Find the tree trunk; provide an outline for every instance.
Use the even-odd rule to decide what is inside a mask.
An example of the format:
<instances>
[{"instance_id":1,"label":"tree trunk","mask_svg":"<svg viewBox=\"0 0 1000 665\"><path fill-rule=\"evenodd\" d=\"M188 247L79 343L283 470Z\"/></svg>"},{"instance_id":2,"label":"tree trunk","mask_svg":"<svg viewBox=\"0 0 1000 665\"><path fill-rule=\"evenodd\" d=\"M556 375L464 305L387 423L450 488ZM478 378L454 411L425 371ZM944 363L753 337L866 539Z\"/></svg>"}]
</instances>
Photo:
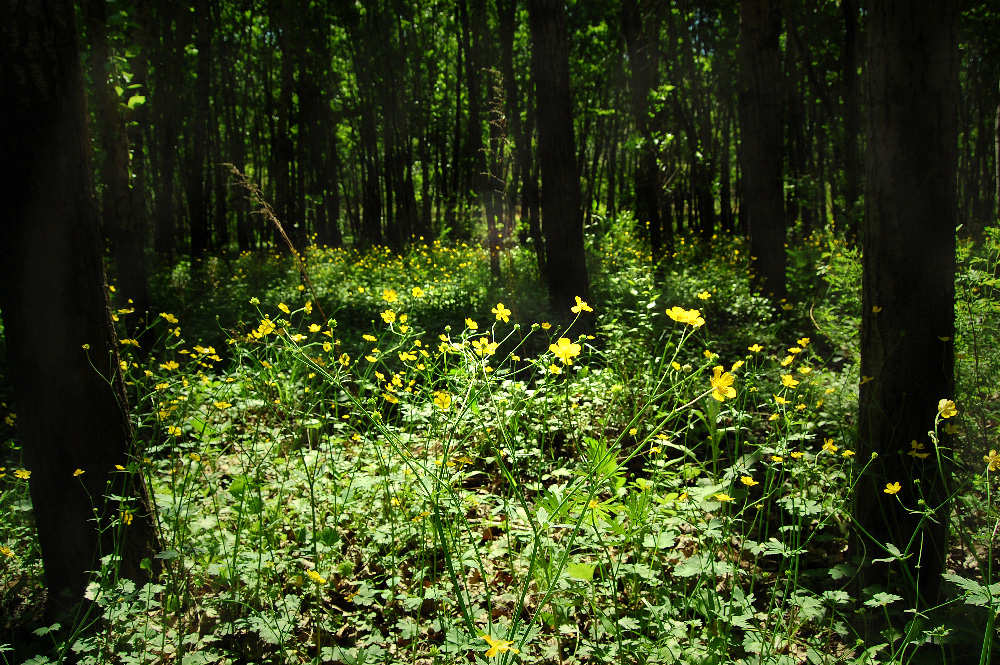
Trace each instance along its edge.
<instances>
[{"instance_id":1,"label":"tree trunk","mask_svg":"<svg viewBox=\"0 0 1000 665\"><path fill-rule=\"evenodd\" d=\"M757 288L777 301L785 296L786 240L786 222L783 209L781 99L779 85L781 75L779 41L781 23L778 0L741 0L741 37L740 106L742 139L743 203L742 214L750 235L751 264Z\"/></svg>"},{"instance_id":2,"label":"tree trunk","mask_svg":"<svg viewBox=\"0 0 1000 665\"><path fill-rule=\"evenodd\" d=\"M129 184L129 159L127 135L118 97L111 78L111 63L106 31L107 11L106 0L88 0L83 6L91 49L91 73L94 83L96 126L102 156L99 171L104 188L101 204L101 216L104 232L108 236L117 271L117 286L124 301L130 303L137 313L125 320L130 337L139 337L146 328L145 316L149 306L149 295L144 250L143 217L142 211Z\"/></svg>"},{"instance_id":3,"label":"tree trunk","mask_svg":"<svg viewBox=\"0 0 1000 665\"><path fill-rule=\"evenodd\" d=\"M659 0L629 0L622 5L621 15L623 31L627 47L631 71L630 84L630 96L633 119L641 139L639 162L635 175L636 220L640 228L648 228L648 236L654 259L659 258L663 251L659 199L659 168L649 113L649 93L657 85L659 57L658 39L662 14Z\"/></svg>"},{"instance_id":4,"label":"tree trunk","mask_svg":"<svg viewBox=\"0 0 1000 665\"><path fill-rule=\"evenodd\" d=\"M953 397L953 363L957 137L956 101L957 93L956 4L882 0L870 4L869 109L866 216L863 228L863 316L858 458L865 462L874 452L879 455L859 483L854 515L868 536L859 545L858 555L882 556L881 544L892 543L911 555L905 564L877 565L861 561L862 584L882 584L905 598L905 607L923 609L935 602L946 553L945 540L949 515L947 469L940 469L927 433L934 428L939 399ZM910 450L912 440L924 445L932 454L924 460L900 452ZM882 493L887 482L903 485L895 497ZM934 516L931 520L913 512L926 509Z\"/></svg>"},{"instance_id":5,"label":"tree trunk","mask_svg":"<svg viewBox=\"0 0 1000 665\"><path fill-rule=\"evenodd\" d=\"M845 218L842 227L852 235L856 233L857 225L857 215L855 209L859 196L860 170L860 154L858 144L860 129L860 116L859 91L857 34L858 30L858 0L842 0L841 5L845 29L842 55L843 81L844 153L844 176L845 180L844 193Z\"/></svg>"},{"instance_id":6,"label":"tree trunk","mask_svg":"<svg viewBox=\"0 0 1000 665\"><path fill-rule=\"evenodd\" d=\"M542 220L546 258L545 275L554 314L565 317L576 296L586 298L590 290L584 250L580 186L576 160L568 61L569 52L565 8L562 0L529 0L528 5L532 47L532 69L536 90L539 143L539 159L543 185L541 198Z\"/></svg>"},{"instance_id":7,"label":"tree trunk","mask_svg":"<svg viewBox=\"0 0 1000 665\"><path fill-rule=\"evenodd\" d=\"M114 333L105 294L97 218L89 174L83 91L72 2L35 0L31 2L4 3L0 9L0 98L4 111L0 133L0 151L17 169L10 171L0 186L8 211L0 235L8 259L0 263L0 303L4 320L10 376L17 397L18 429L30 478L30 489L49 594L49 613L55 617L65 616L82 596L99 556L119 552L121 575L140 581L146 577L139 564L158 547L147 494L140 473L114 471L117 463L127 468L135 458ZM131 525L119 524L117 515L127 509L134 516ZM86 473L74 478L77 467ZM122 503L111 495L127 497Z\"/></svg>"}]
</instances>

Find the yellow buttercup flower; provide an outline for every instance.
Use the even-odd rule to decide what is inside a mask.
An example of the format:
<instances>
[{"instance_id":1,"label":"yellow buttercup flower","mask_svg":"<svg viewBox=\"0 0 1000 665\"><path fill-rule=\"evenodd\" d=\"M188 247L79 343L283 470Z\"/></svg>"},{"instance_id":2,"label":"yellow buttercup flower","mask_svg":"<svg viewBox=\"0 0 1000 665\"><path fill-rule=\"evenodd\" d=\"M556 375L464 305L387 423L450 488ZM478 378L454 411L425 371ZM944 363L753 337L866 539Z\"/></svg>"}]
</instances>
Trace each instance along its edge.
<instances>
[{"instance_id":1,"label":"yellow buttercup flower","mask_svg":"<svg viewBox=\"0 0 1000 665\"><path fill-rule=\"evenodd\" d=\"M763 348L760 344L756 343L748 347L748 350L752 352L753 353L757 353L763 350Z\"/></svg>"},{"instance_id":2,"label":"yellow buttercup flower","mask_svg":"<svg viewBox=\"0 0 1000 665\"><path fill-rule=\"evenodd\" d=\"M73 474L74 478L84 474L86 472L85 471L79 468L78 468L74 470Z\"/></svg>"},{"instance_id":3,"label":"yellow buttercup flower","mask_svg":"<svg viewBox=\"0 0 1000 665\"><path fill-rule=\"evenodd\" d=\"M751 487L760 483L755 480L750 476L741 476L740 480L742 484L747 485L745 486Z\"/></svg>"},{"instance_id":4,"label":"yellow buttercup flower","mask_svg":"<svg viewBox=\"0 0 1000 665\"><path fill-rule=\"evenodd\" d=\"M715 399L721 402L728 398L731 399L736 397L736 392L733 387L734 379L733 375L724 371L723 366L717 366L713 368L713 376L709 378L712 389L711 395Z\"/></svg>"},{"instance_id":5,"label":"yellow buttercup flower","mask_svg":"<svg viewBox=\"0 0 1000 665\"><path fill-rule=\"evenodd\" d=\"M686 310L678 306L675 306L665 312L672 319L678 322L697 328L704 325L705 321L702 317L700 311L696 309Z\"/></svg>"},{"instance_id":6,"label":"yellow buttercup flower","mask_svg":"<svg viewBox=\"0 0 1000 665\"><path fill-rule=\"evenodd\" d=\"M501 653L505 653L509 651L513 653L519 653L519 651L513 646L514 642L509 640L494 638L488 634L482 634L481 636L488 644L490 648L486 651L485 656L489 658L495 657Z\"/></svg>"},{"instance_id":7,"label":"yellow buttercup flower","mask_svg":"<svg viewBox=\"0 0 1000 665\"><path fill-rule=\"evenodd\" d=\"M314 570L307 570L307 576L314 582L319 585L323 585L326 584L327 580Z\"/></svg>"},{"instance_id":8,"label":"yellow buttercup flower","mask_svg":"<svg viewBox=\"0 0 1000 665\"><path fill-rule=\"evenodd\" d=\"M697 298L703 300L707 300L711 298L711 293L707 291L702 291L697 294L696 295Z\"/></svg>"},{"instance_id":9,"label":"yellow buttercup flower","mask_svg":"<svg viewBox=\"0 0 1000 665\"><path fill-rule=\"evenodd\" d=\"M440 410L444 411L448 409L452 402L452 397L448 392L442 391L435 391L434 396L434 403Z\"/></svg>"},{"instance_id":10,"label":"yellow buttercup flower","mask_svg":"<svg viewBox=\"0 0 1000 665\"><path fill-rule=\"evenodd\" d=\"M721 502L731 502L735 500L734 498L725 493L716 493L712 497Z\"/></svg>"},{"instance_id":11,"label":"yellow buttercup flower","mask_svg":"<svg viewBox=\"0 0 1000 665\"><path fill-rule=\"evenodd\" d=\"M940 399L938 405L938 411L942 419L950 418L956 416L958 413L955 403L949 399Z\"/></svg>"},{"instance_id":12,"label":"yellow buttercup flower","mask_svg":"<svg viewBox=\"0 0 1000 665\"><path fill-rule=\"evenodd\" d=\"M424 296L425 292L420 286L414 286L411 291L412 296L416 298L420 298Z\"/></svg>"},{"instance_id":13,"label":"yellow buttercup flower","mask_svg":"<svg viewBox=\"0 0 1000 665\"><path fill-rule=\"evenodd\" d=\"M279 302L278 306L277 306L279 310L286 314L290 314L290 310L288 306L284 303L283 302Z\"/></svg>"},{"instance_id":14,"label":"yellow buttercup flower","mask_svg":"<svg viewBox=\"0 0 1000 665\"><path fill-rule=\"evenodd\" d=\"M398 296L397 292L393 289L383 289L382 295L382 299L388 303L394 303L398 301Z\"/></svg>"},{"instance_id":15,"label":"yellow buttercup flower","mask_svg":"<svg viewBox=\"0 0 1000 665\"><path fill-rule=\"evenodd\" d=\"M883 491L885 494L893 495L897 493L901 490L901 486L899 482L894 482L892 483L887 483Z\"/></svg>"},{"instance_id":16,"label":"yellow buttercup flower","mask_svg":"<svg viewBox=\"0 0 1000 665\"><path fill-rule=\"evenodd\" d=\"M24 469L18 469L14 471L14 476L22 480L28 480L31 475L31 471Z\"/></svg>"},{"instance_id":17,"label":"yellow buttercup flower","mask_svg":"<svg viewBox=\"0 0 1000 665\"><path fill-rule=\"evenodd\" d=\"M391 310L385 310L380 315L384 322L388 324L393 324L396 319L396 314Z\"/></svg>"},{"instance_id":18,"label":"yellow buttercup flower","mask_svg":"<svg viewBox=\"0 0 1000 665\"><path fill-rule=\"evenodd\" d=\"M496 321L501 321L505 323L509 322L509 318L512 313L510 309L506 308L503 303L498 303L491 311L496 317Z\"/></svg>"},{"instance_id":19,"label":"yellow buttercup flower","mask_svg":"<svg viewBox=\"0 0 1000 665\"><path fill-rule=\"evenodd\" d=\"M468 329L473 331L478 330L478 323L470 318L465 318L465 324Z\"/></svg>"},{"instance_id":20,"label":"yellow buttercup flower","mask_svg":"<svg viewBox=\"0 0 1000 665\"><path fill-rule=\"evenodd\" d=\"M571 312L578 314L584 311L589 312L593 312L593 309L584 301L578 296L575 296L576 305L571 307Z\"/></svg>"},{"instance_id":21,"label":"yellow buttercup flower","mask_svg":"<svg viewBox=\"0 0 1000 665\"><path fill-rule=\"evenodd\" d=\"M983 456L983 460L987 463L987 471L994 472L1000 470L1000 455L995 449L991 449L988 455Z\"/></svg>"},{"instance_id":22,"label":"yellow buttercup flower","mask_svg":"<svg viewBox=\"0 0 1000 665\"><path fill-rule=\"evenodd\" d=\"M800 383L793 376L789 374L781 375L781 381L784 386L792 388L796 387Z\"/></svg>"},{"instance_id":23,"label":"yellow buttercup flower","mask_svg":"<svg viewBox=\"0 0 1000 665\"><path fill-rule=\"evenodd\" d=\"M573 358L581 353L581 345L572 342L569 338L562 337L558 339L555 344L550 344L549 349L552 352L566 365L570 365Z\"/></svg>"}]
</instances>

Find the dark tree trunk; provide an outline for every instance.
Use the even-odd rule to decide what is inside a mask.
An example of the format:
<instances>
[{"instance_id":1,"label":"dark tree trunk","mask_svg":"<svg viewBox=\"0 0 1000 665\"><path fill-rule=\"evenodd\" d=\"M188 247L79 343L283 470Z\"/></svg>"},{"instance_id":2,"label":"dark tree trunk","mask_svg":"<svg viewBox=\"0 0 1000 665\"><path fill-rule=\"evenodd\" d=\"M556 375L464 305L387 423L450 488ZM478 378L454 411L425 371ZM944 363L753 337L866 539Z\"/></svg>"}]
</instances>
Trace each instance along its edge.
<instances>
[{"instance_id":1,"label":"dark tree trunk","mask_svg":"<svg viewBox=\"0 0 1000 665\"><path fill-rule=\"evenodd\" d=\"M882 555L880 544L892 543L911 555L905 564L877 565L861 561L862 584L883 584L905 598L905 607L923 609L936 602L946 552L945 542L948 520L948 469L939 469L934 453L925 461L901 453L915 440L932 449L926 433L934 428L939 399L953 397L953 363L957 137L956 100L958 95L956 34L957 8L956 4L882 0L869 5L869 111L866 216L863 232L863 306L861 374L867 378L860 388L858 458L866 461L873 452L879 455L858 484L855 513L858 522L868 534L857 554ZM896 497L883 494L883 488L894 481L903 485ZM933 519L922 518L920 500L933 512Z\"/></svg>"},{"instance_id":2,"label":"dark tree trunk","mask_svg":"<svg viewBox=\"0 0 1000 665\"><path fill-rule=\"evenodd\" d=\"M545 275L554 314L566 316L575 296L586 298L590 290L584 250L580 187L575 148L568 61L569 52L565 8L562 0L528 0L532 49L532 70L536 90L539 145L539 161L543 184L541 202L546 261Z\"/></svg>"},{"instance_id":3,"label":"dark tree trunk","mask_svg":"<svg viewBox=\"0 0 1000 665\"><path fill-rule=\"evenodd\" d=\"M654 259L661 257L664 246L661 230L659 195L659 167L657 157L657 147L653 139L652 124L649 117L649 93L657 85L659 57L658 39L660 30L662 3L657 0L628 0L623 3L621 12L623 29L631 68L630 89L631 108L634 122L641 139L639 162L635 175L636 220L641 228L648 228L648 236Z\"/></svg>"},{"instance_id":4,"label":"dark tree trunk","mask_svg":"<svg viewBox=\"0 0 1000 665\"><path fill-rule=\"evenodd\" d=\"M149 293L144 253L143 212L129 183L129 160L127 135L118 97L111 78L111 63L106 31L107 9L105 0L88 0L83 7L91 49L91 73L94 83L96 125L101 155L99 171L104 188L100 207L104 231L109 239L117 273L117 286L123 300L131 303L137 314L126 318L125 323L130 336L139 337L146 328L145 315L149 307Z\"/></svg>"},{"instance_id":5,"label":"dark tree trunk","mask_svg":"<svg viewBox=\"0 0 1000 665\"><path fill-rule=\"evenodd\" d=\"M59 618L82 600L84 590L101 554L121 553L120 574L139 581L146 577L139 563L157 549L157 538L141 474L115 471L116 463L127 467L135 458L116 346L105 293L98 224L89 174L83 91L72 2L39 1L2 4L0 13L0 101L4 110L0 132L0 152L17 167L0 184L7 211L0 235L7 259L0 263L0 304L4 320L10 376L17 397L18 427L26 466L31 473L30 489L48 589L49 613ZM120 511L127 508L135 516L130 526L113 527ZM129 496L127 507L109 495ZM86 473L74 478L76 467Z\"/></svg>"},{"instance_id":6,"label":"dark tree trunk","mask_svg":"<svg viewBox=\"0 0 1000 665\"><path fill-rule=\"evenodd\" d=\"M742 214L750 236L751 265L757 287L777 301L786 295L785 275L786 263L786 223L783 206L782 161L782 114L780 88L780 63L779 36L781 25L778 0L741 0L741 40L740 103L742 146L743 198Z\"/></svg>"},{"instance_id":7,"label":"dark tree trunk","mask_svg":"<svg viewBox=\"0 0 1000 665\"><path fill-rule=\"evenodd\" d=\"M175 184L178 147L179 121L183 116L180 110L180 99L184 48L190 34L190 17L173 0L160 0L149 17L155 22L142 28L150 35L162 34L156 49L159 53L155 85L148 101L156 111L155 123L157 168L155 181L157 186L154 205L154 247L157 253L169 260L173 258L177 247L177 208Z\"/></svg>"},{"instance_id":8,"label":"dark tree trunk","mask_svg":"<svg viewBox=\"0 0 1000 665\"><path fill-rule=\"evenodd\" d=\"M190 252L192 257L202 257L209 248L210 233L209 226L209 202L206 163L207 143L211 119L210 115L211 39L211 16L209 0L197 0L194 7L196 28L195 45L198 50L194 95L191 106L194 112L191 119L190 136L185 167L187 188L188 212L190 223Z\"/></svg>"},{"instance_id":9,"label":"dark tree trunk","mask_svg":"<svg viewBox=\"0 0 1000 665\"><path fill-rule=\"evenodd\" d=\"M860 129L859 82L858 72L858 0L842 0L841 5L845 29L842 55L843 77L843 111L845 135L844 140L844 195L845 217L843 228L853 234L857 233L857 216L855 209L859 196L860 170L860 154L858 145Z\"/></svg>"}]
</instances>

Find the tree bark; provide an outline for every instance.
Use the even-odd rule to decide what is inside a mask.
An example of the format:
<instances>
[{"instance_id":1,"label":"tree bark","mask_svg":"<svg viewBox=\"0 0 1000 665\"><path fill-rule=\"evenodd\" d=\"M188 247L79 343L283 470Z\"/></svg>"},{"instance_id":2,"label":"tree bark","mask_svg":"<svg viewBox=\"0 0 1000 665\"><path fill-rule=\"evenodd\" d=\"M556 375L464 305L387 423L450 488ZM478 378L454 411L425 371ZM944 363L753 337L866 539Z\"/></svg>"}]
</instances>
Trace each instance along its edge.
<instances>
[{"instance_id":1,"label":"tree bark","mask_svg":"<svg viewBox=\"0 0 1000 665\"><path fill-rule=\"evenodd\" d=\"M111 63L107 37L107 0L88 0L83 7L91 50L90 66L94 87L96 126L101 154L99 173L104 188L100 206L103 230L109 239L117 273L117 287L124 302L130 302L136 313L125 320L130 337L139 337L146 328L145 316L149 306L149 295L144 250L144 214L129 183L129 160L128 141L120 103L111 78Z\"/></svg>"},{"instance_id":2,"label":"tree bark","mask_svg":"<svg viewBox=\"0 0 1000 665\"><path fill-rule=\"evenodd\" d=\"M10 375L17 396L18 430L30 479L30 489L49 593L48 610L53 617L65 616L80 600L99 555L121 554L120 574L138 581L145 577L139 563L157 547L157 538L142 477L137 472L115 472L116 463L126 468L135 457L114 334L105 293L97 217L89 173L83 90L72 3L65 0L36 0L4 4L0 8L0 101L4 109L0 129L0 149L5 158L18 165L0 184L7 211L0 235L8 259L0 263L0 303L4 319ZM113 528L120 511L128 509L135 515L131 524ZM110 495L129 497L124 505ZM74 478L77 467L86 473Z\"/></svg>"},{"instance_id":3,"label":"tree bark","mask_svg":"<svg viewBox=\"0 0 1000 665\"><path fill-rule=\"evenodd\" d=\"M779 40L781 21L778 0L741 0L741 38L740 105L742 140L743 201L742 214L750 235L751 265L757 287L777 301L786 295L785 273L786 265L786 223L783 205L782 161L782 114L779 84L781 74Z\"/></svg>"},{"instance_id":4,"label":"tree bark","mask_svg":"<svg viewBox=\"0 0 1000 665\"><path fill-rule=\"evenodd\" d=\"M554 314L565 316L577 295L585 299L590 291L584 250L580 184L576 160L568 61L569 50L565 8L562 0L529 0L528 4L532 49L532 69L536 90L539 145L539 160L542 178L541 208L546 260L545 275Z\"/></svg>"},{"instance_id":5,"label":"tree bark","mask_svg":"<svg viewBox=\"0 0 1000 665\"><path fill-rule=\"evenodd\" d=\"M957 140L956 99L958 95L956 33L957 11L955 3L928 3L900 0L880 0L869 5L869 110L866 215L863 231L863 307L858 458L866 461L873 452L879 455L857 486L855 517L869 537L857 545L870 556L883 554L879 544L892 543L912 556L903 564L876 566L862 561L862 584L884 584L905 599L906 607L922 609L935 602L946 553L945 542L949 514L947 468L940 468L927 432L934 429L939 399L953 397L953 363ZM925 461L906 454L915 440L932 454ZM882 493L887 482L903 485L895 497ZM912 512L927 509L933 520Z\"/></svg>"}]
</instances>

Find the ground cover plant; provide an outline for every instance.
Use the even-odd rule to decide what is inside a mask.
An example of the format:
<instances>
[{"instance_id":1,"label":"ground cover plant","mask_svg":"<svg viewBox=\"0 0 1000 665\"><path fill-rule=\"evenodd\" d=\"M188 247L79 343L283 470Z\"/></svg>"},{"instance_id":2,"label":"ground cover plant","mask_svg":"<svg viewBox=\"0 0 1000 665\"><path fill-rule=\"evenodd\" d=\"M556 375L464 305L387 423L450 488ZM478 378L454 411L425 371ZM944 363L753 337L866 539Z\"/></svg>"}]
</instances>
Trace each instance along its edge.
<instances>
[{"instance_id":1,"label":"ground cover plant","mask_svg":"<svg viewBox=\"0 0 1000 665\"><path fill-rule=\"evenodd\" d=\"M515 249L504 256L504 280L490 284L484 250L467 245L417 244L402 255L381 248L365 253L311 247L303 253L315 292L303 285L291 260L279 254L173 266L157 275L158 301L175 305L149 322L145 348L123 337L122 354L142 454L131 461L152 487L165 547L148 564L163 571L144 587L116 576L115 553L106 553L75 625L40 625L40 564L17 439L8 439L0 496L6 518L0 527L5 662L155 663L735 662L744 663L920 662L929 655L957 662L990 662L1000 587L993 577L997 451L989 449L996 423L997 233L961 248L958 395L942 395L935 430L899 455L958 461L947 603L937 607L902 607L899 596L855 584L858 561L850 551L853 489L871 461L853 454L853 413L859 381L855 334L859 305L857 256L833 234L812 234L795 249L796 273L788 300L776 308L754 294L746 277L745 248L738 241L680 242L675 256L658 267L624 229L590 245L595 283L591 303L578 299L561 325L538 319L530 257ZM886 486L882 497L922 511L919 487L902 478ZM886 543L860 565L893 567L909 556L907 543ZM890 626L875 643L862 640L864 623L877 614ZM122 498L117 522L101 527L128 532L132 507ZM937 444L946 427L957 437L954 450ZM127 303L117 303L119 323L134 315Z\"/></svg>"}]
</instances>

